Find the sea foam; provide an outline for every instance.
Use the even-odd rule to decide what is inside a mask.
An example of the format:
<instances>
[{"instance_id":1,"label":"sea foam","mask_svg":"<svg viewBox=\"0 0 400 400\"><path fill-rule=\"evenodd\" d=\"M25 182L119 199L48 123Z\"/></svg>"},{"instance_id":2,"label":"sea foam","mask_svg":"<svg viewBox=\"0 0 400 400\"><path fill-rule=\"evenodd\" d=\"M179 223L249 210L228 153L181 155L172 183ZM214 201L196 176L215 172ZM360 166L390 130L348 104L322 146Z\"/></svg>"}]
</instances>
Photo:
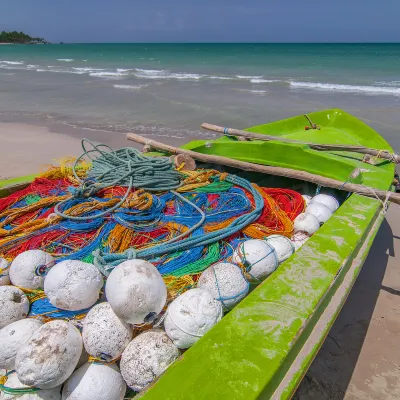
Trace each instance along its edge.
<instances>
[{"instance_id":1,"label":"sea foam","mask_svg":"<svg viewBox=\"0 0 400 400\"><path fill-rule=\"evenodd\" d=\"M75 60L73 59L57 59L57 61L66 62L71 62Z\"/></svg>"},{"instance_id":2,"label":"sea foam","mask_svg":"<svg viewBox=\"0 0 400 400\"><path fill-rule=\"evenodd\" d=\"M372 94L385 94L400 95L400 87L391 87L369 86L350 85L340 84L321 83L315 82L300 82L292 81L289 85L295 88L316 89L328 91L348 92L352 92L356 93L358 92Z\"/></svg>"},{"instance_id":3,"label":"sea foam","mask_svg":"<svg viewBox=\"0 0 400 400\"><path fill-rule=\"evenodd\" d=\"M18 61L11 61L3 60L5 61L0 61L0 63L10 65L20 65L24 64L24 62Z\"/></svg>"}]
</instances>

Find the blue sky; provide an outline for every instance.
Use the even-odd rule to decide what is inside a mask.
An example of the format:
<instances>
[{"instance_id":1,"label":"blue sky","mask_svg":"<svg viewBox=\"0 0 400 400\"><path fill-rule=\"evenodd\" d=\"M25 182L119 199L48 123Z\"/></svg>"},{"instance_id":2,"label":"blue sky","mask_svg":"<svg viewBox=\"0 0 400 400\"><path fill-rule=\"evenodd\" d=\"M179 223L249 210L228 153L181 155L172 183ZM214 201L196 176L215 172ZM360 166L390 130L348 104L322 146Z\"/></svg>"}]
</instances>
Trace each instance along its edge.
<instances>
[{"instance_id":1,"label":"blue sky","mask_svg":"<svg viewBox=\"0 0 400 400\"><path fill-rule=\"evenodd\" d=\"M390 41L400 42L400 0L264 0L230 1L208 0L195 1L185 0L37 0L0 0L0 30L21 30L34 36L41 36L51 41L86 42L235 42L374 42Z\"/></svg>"}]
</instances>

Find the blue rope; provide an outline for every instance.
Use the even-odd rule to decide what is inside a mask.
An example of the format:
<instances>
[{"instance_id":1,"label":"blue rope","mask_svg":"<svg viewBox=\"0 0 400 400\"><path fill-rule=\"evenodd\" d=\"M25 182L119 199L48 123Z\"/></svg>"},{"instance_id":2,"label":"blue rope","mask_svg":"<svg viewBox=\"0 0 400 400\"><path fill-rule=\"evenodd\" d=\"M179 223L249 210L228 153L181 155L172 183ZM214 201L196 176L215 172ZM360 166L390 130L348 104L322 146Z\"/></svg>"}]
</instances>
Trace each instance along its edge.
<instances>
[{"instance_id":1,"label":"blue rope","mask_svg":"<svg viewBox=\"0 0 400 400\"><path fill-rule=\"evenodd\" d=\"M241 215L236 219L227 227L217 231L211 232L201 235L194 234L188 238L182 240L176 243L166 243L146 249L137 251L133 247L122 253L116 254L105 253L98 249L93 253L94 259L94 264L103 272L109 273L117 265L126 260L138 258L145 259L154 258L154 257L192 249L199 246L205 246L225 238L241 230L246 226L259 218L264 206L263 196L253 187L249 181L234 175L227 175L226 181L250 191L255 201L255 208L249 213Z\"/></svg>"}]
</instances>

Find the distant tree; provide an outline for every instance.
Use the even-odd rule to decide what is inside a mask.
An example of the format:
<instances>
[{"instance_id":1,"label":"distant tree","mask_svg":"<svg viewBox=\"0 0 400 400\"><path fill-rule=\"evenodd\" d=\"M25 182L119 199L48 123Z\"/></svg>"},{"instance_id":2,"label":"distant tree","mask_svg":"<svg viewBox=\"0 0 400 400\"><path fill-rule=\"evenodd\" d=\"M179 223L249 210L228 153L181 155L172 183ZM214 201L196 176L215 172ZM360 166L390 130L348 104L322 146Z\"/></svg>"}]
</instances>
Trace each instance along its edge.
<instances>
[{"instance_id":1,"label":"distant tree","mask_svg":"<svg viewBox=\"0 0 400 400\"><path fill-rule=\"evenodd\" d=\"M10 43L25 44L48 43L45 39L37 37L32 37L28 35L23 32L19 32L15 31L7 32L3 30L0 34L0 43Z\"/></svg>"}]
</instances>

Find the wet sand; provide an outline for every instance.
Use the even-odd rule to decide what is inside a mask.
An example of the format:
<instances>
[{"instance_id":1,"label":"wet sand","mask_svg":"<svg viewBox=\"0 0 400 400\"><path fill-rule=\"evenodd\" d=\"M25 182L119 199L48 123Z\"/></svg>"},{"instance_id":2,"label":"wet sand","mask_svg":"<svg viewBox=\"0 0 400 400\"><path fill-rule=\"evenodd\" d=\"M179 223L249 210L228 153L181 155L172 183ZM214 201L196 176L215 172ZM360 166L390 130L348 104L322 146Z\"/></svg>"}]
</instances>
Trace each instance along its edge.
<instances>
[{"instance_id":1,"label":"wet sand","mask_svg":"<svg viewBox=\"0 0 400 400\"><path fill-rule=\"evenodd\" d=\"M400 220L400 207L391 206L376 238L370 253L351 293L320 351L295 395L295 400L368 400L383 399L392 400L400 398L400 354L398 350L400 335L400 270L396 252L400 250L400 227L396 222ZM68 155L76 156L81 153L80 138L85 137L91 140L107 144L114 147L133 146L132 142L126 142L125 135L114 132L98 131L53 124L0 122L0 179L32 174L42 169L47 164ZM162 141L175 145L179 145L190 139L169 139L163 136Z\"/></svg>"}]
</instances>

